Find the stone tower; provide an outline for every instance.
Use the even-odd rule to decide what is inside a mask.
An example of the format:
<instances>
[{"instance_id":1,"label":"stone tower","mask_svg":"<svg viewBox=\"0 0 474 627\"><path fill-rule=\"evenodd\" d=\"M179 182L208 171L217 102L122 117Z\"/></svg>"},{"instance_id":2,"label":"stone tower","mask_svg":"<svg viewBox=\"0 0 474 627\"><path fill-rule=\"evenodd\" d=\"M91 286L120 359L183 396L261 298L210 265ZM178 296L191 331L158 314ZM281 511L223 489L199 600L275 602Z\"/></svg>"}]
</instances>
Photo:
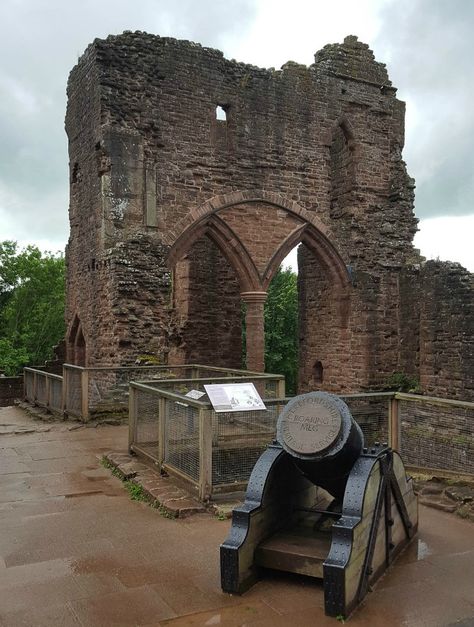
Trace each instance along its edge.
<instances>
[{"instance_id":1,"label":"stone tower","mask_svg":"<svg viewBox=\"0 0 474 627\"><path fill-rule=\"evenodd\" d=\"M91 43L69 76L66 127L69 140L71 194L67 297L68 361L91 365L133 363L140 354L151 352L172 363L197 362L239 367L241 363L241 302L246 304L248 369L263 370L263 307L268 286L284 257L299 243L300 335L300 390L316 386L335 391L367 389L381 383L400 363L400 278L416 256L411 241L418 225L413 213L413 180L408 177L401 154L404 141L404 103L398 100L384 65L376 62L368 46L349 35L342 44L324 46L310 67L288 62L277 72L227 60L220 52L190 42L128 32Z\"/></svg>"}]
</instances>

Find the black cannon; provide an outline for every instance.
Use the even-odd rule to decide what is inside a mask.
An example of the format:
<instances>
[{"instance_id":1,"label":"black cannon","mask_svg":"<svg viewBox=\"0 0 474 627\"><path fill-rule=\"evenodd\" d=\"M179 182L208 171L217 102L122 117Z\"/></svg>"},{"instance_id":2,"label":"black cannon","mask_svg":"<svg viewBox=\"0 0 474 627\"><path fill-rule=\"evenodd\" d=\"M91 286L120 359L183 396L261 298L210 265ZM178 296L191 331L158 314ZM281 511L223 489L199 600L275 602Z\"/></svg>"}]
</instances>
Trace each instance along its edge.
<instances>
[{"instance_id":1,"label":"black cannon","mask_svg":"<svg viewBox=\"0 0 474 627\"><path fill-rule=\"evenodd\" d=\"M418 523L418 506L411 479L407 478L403 463L398 453L378 443L370 449L364 448L363 435L345 403L338 397L322 392L314 392L296 397L287 404L278 418L277 440L261 455L251 474L244 504L233 511L231 531L221 547L221 584L223 591L242 594L261 576L265 568L286 571L323 579L326 615L347 617L362 600L372 585L414 536Z\"/></svg>"}]
</instances>

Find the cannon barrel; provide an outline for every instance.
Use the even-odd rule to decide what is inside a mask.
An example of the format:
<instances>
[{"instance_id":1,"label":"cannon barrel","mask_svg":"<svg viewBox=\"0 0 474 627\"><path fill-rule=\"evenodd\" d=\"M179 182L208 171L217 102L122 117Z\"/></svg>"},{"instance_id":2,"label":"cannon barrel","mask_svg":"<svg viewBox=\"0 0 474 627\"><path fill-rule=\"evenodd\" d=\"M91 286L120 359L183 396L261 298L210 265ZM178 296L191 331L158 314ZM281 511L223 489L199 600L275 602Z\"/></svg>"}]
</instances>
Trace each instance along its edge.
<instances>
[{"instance_id":1,"label":"cannon barrel","mask_svg":"<svg viewBox=\"0 0 474 627\"><path fill-rule=\"evenodd\" d=\"M313 392L293 398L285 407L279 417L277 427L277 440L288 454L292 456L295 464L312 483L323 488L337 498L342 498L350 471L362 452L364 444L362 431L353 418L347 406L342 399L325 392Z\"/></svg>"}]
</instances>

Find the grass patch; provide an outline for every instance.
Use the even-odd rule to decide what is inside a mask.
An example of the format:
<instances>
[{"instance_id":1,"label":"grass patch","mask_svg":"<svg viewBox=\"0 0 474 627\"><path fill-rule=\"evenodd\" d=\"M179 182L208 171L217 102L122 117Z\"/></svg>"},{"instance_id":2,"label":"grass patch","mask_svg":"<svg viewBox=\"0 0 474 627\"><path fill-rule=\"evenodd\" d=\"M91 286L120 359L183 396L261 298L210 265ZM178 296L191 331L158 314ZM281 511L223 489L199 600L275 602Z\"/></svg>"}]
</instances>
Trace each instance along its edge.
<instances>
[{"instance_id":1,"label":"grass patch","mask_svg":"<svg viewBox=\"0 0 474 627\"><path fill-rule=\"evenodd\" d=\"M114 465L104 456L101 460L100 462L103 467L111 471L112 475L122 480L123 481L124 480L123 475L118 469L115 465Z\"/></svg>"},{"instance_id":2,"label":"grass patch","mask_svg":"<svg viewBox=\"0 0 474 627\"><path fill-rule=\"evenodd\" d=\"M103 456L100 462L103 467L111 471L111 474L121 480L130 497L131 500L141 502L145 502L158 511L160 515L166 518L173 519L177 517L168 510L157 500L150 497L141 485L131 480L125 478L122 472L104 456Z\"/></svg>"},{"instance_id":3,"label":"grass patch","mask_svg":"<svg viewBox=\"0 0 474 627\"><path fill-rule=\"evenodd\" d=\"M137 501L141 501L146 502L150 500L148 496L145 492L142 486L136 483L126 480L123 483L130 496L131 500Z\"/></svg>"}]
</instances>

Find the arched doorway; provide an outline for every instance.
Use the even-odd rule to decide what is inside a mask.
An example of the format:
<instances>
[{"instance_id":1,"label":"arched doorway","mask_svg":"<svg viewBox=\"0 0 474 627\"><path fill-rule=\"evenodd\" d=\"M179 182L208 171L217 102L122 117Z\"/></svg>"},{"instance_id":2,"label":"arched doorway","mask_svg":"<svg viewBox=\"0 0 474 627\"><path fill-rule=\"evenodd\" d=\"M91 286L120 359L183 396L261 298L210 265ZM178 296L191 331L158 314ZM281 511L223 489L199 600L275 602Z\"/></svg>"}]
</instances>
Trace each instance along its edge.
<instances>
[{"instance_id":1,"label":"arched doorway","mask_svg":"<svg viewBox=\"0 0 474 627\"><path fill-rule=\"evenodd\" d=\"M67 348L67 357L66 355L67 362L79 366L85 367L87 363L87 354L86 343L81 323L77 314L76 314L71 325L68 335Z\"/></svg>"},{"instance_id":2,"label":"arched doorway","mask_svg":"<svg viewBox=\"0 0 474 627\"><path fill-rule=\"evenodd\" d=\"M245 305L247 369L255 371L264 371L264 307L270 282L278 271L281 263L290 250L300 243L309 251L332 287L332 300L337 299L338 317L337 325L343 326L343 302L347 303L350 280L346 265L326 234L325 228L316 216L310 214L292 202L276 196L262 193L261 197L253 195L236 194L218 199L193 213L194 219L186 219L181 226L185 227L180 236L172 244L168 258L168 265L175 270L175 302L181 302L181 310L189 309L189 299L190 289L185 287L184 277L196 277L195 269L210 252L201 247L199 254L195 248L198 241L205 237L212 242L225 262L220 261L219 268L231 268L234 274L232 296L227 292L228 301L233 303L233 324L237 326L237 295ZM194 319L204 316L205 303L203 299L199 308L193 308ZM188 265L185 273L180 269L184 259ZM213 342L219 342L219 335L216 328ZM196 338L187 338L190 343L198 343ZM219 280L216 272L213 280ZM196 284L191 291L196 291Z\"/></svg>"}]
</instances>

